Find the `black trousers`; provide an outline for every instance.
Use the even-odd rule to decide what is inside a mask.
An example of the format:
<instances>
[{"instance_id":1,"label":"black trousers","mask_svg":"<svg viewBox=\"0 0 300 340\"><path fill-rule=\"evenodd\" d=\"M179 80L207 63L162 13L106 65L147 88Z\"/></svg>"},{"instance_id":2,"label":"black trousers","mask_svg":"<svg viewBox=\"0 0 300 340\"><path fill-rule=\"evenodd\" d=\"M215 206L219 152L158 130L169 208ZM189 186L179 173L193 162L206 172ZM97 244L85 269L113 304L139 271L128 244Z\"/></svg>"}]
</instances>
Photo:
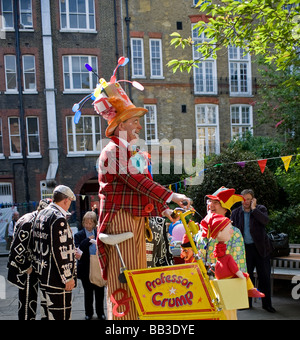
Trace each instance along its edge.
<instances>
[{"instance_id":1,"label":"black trousers","mask_svg":"<svg viewBox=\"0 0 300 340\"><path fill-rule=\"evenodd\" d=\"M41 320L71 320L72 298L72 291L67 291L63 289L53 288L45 286L40 286L41 306Z\"/></svg>"},{"instance_id":2,"label":"black trousers","mask_svg":"<svg viewBox=\"0 0 300 340\"><path fill-rule=\"evenodd\" d=\"M261 257L258 252L256 248L255 244L245 244L246 255L246 259L248 272L253 283L255 282L254 273L253 274L255 267L259 282L258 287L259 291L265 294L265 298L262 298L262 303L263 307L268 307L272 306L271 297L271 266L270 257ZM252 299L250 299L249 304L252 305Z\"/></svg>"},{"instance_id":3,"label":"black trousers","mask_svg":"<svg viewBox=\"0 0 300 340\"><path fill-rule=\"evenodd\" d=\"M37 305L38 291L38 279L36 273L33 271L29 276L27 273L27 278L25 284L25 288L23 289L19 289L19 303L18 316L19 320L35 320L36 316Z\"/></svg>"},{"instance_id":4,"label":"black trousers","mask_svg":"<svg viewBox=\"0 0 300 340\"><path fill-rule=\"evenodd\" d=\"M100 318L104 315L104 310L103 306L104 298L104 287L99 287L95 285L90 282L89 278L83 278L81 279L84 291L84 295L85 313L86 316L92 317L94 313L93 305L94 297L95 295L95 308L97 316Z\"/></svg>"}]
</instances>

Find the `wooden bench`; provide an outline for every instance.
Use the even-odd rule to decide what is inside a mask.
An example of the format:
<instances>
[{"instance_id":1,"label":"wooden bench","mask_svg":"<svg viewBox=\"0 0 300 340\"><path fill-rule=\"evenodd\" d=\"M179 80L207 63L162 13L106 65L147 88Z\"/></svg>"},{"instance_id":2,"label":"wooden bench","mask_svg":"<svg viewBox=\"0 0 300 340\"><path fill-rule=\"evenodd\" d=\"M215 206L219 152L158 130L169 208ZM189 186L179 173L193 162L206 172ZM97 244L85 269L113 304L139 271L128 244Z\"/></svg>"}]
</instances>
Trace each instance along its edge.
<instances>
[{"instance_id":1,"label":"wooden bench","mask_svg":"<svg viewBox=\"0 0 300 340\"><path fill-rule=\"evenodd\" d=\"M290 244L290 255L285 257L280 257L272 258L271 261L272 268L271 269L271 291L273 296L274 279L289 280L291 281L294 276L300 276L300 244ZM259 286L258 285L258 279L257 274L255 269L254 273L255 279L255 287Z\"/></svg>"},{"instance_id":2,"label":"wooden bench","mask_svg":"<svg viewBox=\"0 0 300 340\"><path fill-rule=\"evenodd\" d=\"M290 255L285 257L281 257L273 258L272 261L272 272L271 270L272 279L277 279L290 280L295 276L299 275L300 277L300 244L290 244Z\"/></svg>"}]
</instances>

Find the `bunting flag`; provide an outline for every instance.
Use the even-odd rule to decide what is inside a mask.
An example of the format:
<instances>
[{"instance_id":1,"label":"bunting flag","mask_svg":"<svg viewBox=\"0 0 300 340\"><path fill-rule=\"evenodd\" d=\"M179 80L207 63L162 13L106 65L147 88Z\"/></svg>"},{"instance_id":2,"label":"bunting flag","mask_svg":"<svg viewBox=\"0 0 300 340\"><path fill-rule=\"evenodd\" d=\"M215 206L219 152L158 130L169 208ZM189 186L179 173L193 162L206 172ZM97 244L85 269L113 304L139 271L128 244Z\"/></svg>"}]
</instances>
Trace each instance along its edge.
<instances>
[{"instance_id":1,"label":"bunting flag","mask_svg":"<svg viewBox=\"0 0 300 340\"><path fill-rule=\"evenodd\" d=\"M261 171L261 173L264 173L267 162L267 159L262 159L264 160L259 160L257 161Z\"/></svg>"},{"instance_id":2,"label":"bunting flag","mask_svg":"<svg viewBox=\"0 0 300 340\"><path fill-rule=\"evenodd\" d=\"M290 164L290 162L293 156L291 155L292 156L287 156L281 157L282 161L283 161L286 172L287 172Z\"/></svg>"},{"instance_id":3,"label":"bunting flag","mask_svg":"<svg viewBox=\"0 0 300 340\"><path fill-rule=\"evenodd\" d=\"M253 162L257 162L260 168L262 174L264 173L266 166L268 160L278 159L281 158L284 164L285 170L288 171L292 157L298 155L292 155L288 156L282 156L269 158L265 159L255 160L249 160L241 161L230 163L220 163L216 164L204 169L198 173L194 174L194 178L196 176L200 176L202 172L204 172L212 168L214 168L232 164L236 164L240 166L240 167L244 169L247 163ZM181 183L183 183L185 191L188 184L187 185L187 180L193 178L193 176L184 179L183 180L176 183L169 184L163 186L168 187L172 192L172 185L177 193L178 187L178 183L179 185L179 189L181 189Z\"/></svg>"}]
</instances>

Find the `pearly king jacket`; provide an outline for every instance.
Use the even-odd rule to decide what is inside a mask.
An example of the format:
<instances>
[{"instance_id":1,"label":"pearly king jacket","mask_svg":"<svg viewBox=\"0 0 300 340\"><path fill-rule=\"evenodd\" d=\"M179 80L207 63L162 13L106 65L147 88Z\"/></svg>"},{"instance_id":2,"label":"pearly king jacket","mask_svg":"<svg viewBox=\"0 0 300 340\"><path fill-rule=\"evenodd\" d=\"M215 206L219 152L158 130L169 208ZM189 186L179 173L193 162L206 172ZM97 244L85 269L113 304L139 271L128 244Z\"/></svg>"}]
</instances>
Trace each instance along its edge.
<instances>
[{"instance_id":1,"label":"pearly king jacket","mask_svg":"<svg viewBox=\"0 0 300 340\"><path fill-rule=\"evenodd\" d=\"M45 209L40 212L37 217L33 229L32 241L33 261L33 266L38 276L41 285L54 288L64 289L67 282L76 278L76 268L75 249L72 231L68 224L65 216L58 206L52 203Z\"/></svg>"},{"instance_id":2,"label":"pearly king jacket","mask_svg":"<svg viewBox=\"0 0 300 340\"><path fill-rule=\"evenodd\" d=\"M27 281L27 276L26 272L32 265L32 251L30 246L30 242L32 235L32 231L33 225L39 211L34 211L34 212L23 215L17 222L15 226L14 238L11 245L8 263L8 273L7 277L8 281L15 285L20 289L24 289Z\"/></svg>"},{"instance_id":3,"label":"pearly king jacket","mask_svg":"<svg viewBox=\"0 0 300 340\"><path fill-rule=\"evenodd\" d=\"M166 201L171 197L172 192L159 184L153 181L151 175L146 171L142 173L133 165L132 159L133 155L118 137L113 136L108 144L103 150L99 158L99 194L100 202L99 225L98 232L104 232L106 228L112 221L116 213L121 209L129 213L133 216L141 217L160 216L164 210L168 208ZM106 263L106 258L103 245L97 238L100 262L103 269L105 269Z\"/></svg>"}]
</instances>

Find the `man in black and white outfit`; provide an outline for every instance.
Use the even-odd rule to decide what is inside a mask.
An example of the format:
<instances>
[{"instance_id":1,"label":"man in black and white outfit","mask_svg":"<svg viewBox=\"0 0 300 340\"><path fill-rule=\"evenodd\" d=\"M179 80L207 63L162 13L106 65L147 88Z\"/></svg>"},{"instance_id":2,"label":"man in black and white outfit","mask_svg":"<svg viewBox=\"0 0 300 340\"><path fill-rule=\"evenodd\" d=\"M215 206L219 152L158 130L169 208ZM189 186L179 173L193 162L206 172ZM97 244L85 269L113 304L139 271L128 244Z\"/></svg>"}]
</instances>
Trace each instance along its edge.
<instances>
[{"instance_id":1,"label":"man in black and white outfit","mask_svg":"<svg viewBox=\"0 0 300 340\"><path fill-rule=\"evenodd\" d=\"M68 210L72 201L76 200L75 196L71 189L63 185L59 185L54 189L53 196L53 202L45 209L38 214L33 230L33 265L39 279L41 294L42 319L57 320L68 320L71 318L72 296L72 289L75 288L76 270L75 248L71 229L67 222Z\"/></svg>"},{"instance_id":2,"label":"man in black and white outfit","mask_svg":"<svg viewBox=\"0 0 300 340\"><path fill-rule=\"evenodd\" d=\"M37 299L38 291L38 281L36 273L32 269L32 256L31 241L33 226L36 218L39 212L44 209L50 204L50 200L41 200L36 211L26 214L19 219L15 225L14 237L11 245L8 263L8 273L7 277L8 281L19 288L19 301L18 316L19 320L34 320L36 316Z\"/></svg>"}]
</instances>

